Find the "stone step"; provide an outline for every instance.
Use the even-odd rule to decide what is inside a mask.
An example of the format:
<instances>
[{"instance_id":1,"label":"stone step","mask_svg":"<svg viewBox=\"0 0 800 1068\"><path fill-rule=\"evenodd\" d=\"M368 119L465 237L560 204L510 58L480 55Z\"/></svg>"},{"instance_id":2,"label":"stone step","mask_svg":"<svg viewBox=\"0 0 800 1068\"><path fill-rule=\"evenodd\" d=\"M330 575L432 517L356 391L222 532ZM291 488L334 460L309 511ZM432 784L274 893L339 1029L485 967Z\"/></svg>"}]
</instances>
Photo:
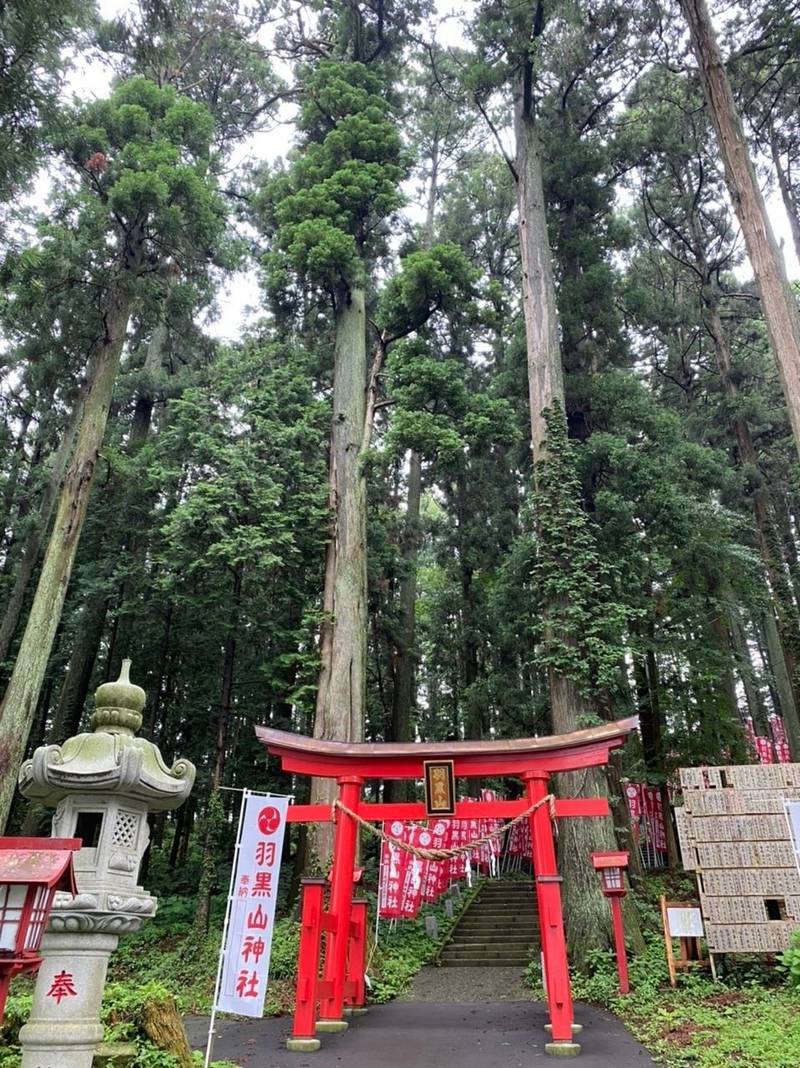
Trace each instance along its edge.
<instances>
[{"instance_id":1,"label":"stone step","mask_svg":"<svg viewBox=\"0 0 800 1068\"><path fill-rule=\"evenodd\" d=\"M491 925L503 926L512 925L516 923L525 924L538 924L539 921L538 914L534 912L528 913L512 913L502 914L473 912L472 910L467 910L463 915L461 922L472 921L477 921Z\"/></svg>"},{"instance_id":2,"label":"stone step","mask_svg":"<svg viewBox=\"0 0 800 1068\"><path fill-rule=\"evenodd\" d=\"M533 885L525 883L492 883L484 886L477 897L469 906L454 930L451 941L445 946L439 959L443 967L505 967L524 968L540 940L539 922Z\"/></svg>"},{"instance_id":3,"label":"stone step","mask_svg":"<svg viewBox=\"0 0 800 1068\"><path fill-rule=\"evenodd\" d=\"M492 960L498 957L515 957L521 957L528 958L533 947L529 945L511 945L496 949L481 943L474 945L448 946L442 955L441 960L453 960L457 957L485 957Z\"/></svg>"},{"instance_id":4,"label":"stone step","mask_svg":"<svg viewBox=\"0 0 800 1068\"><path fill-rule=\"evenodd\" d=\"M518 902L490 901L478 901L470 907L470 911L493 911L498 912L537 911L536 901L526 898Z\"/></svg>"},{"instance_id":5,"label":"stone step","mask_svg":"<svg viewBox=\"0 0 800 1068\"><path fill-rule=\"evenodd\" d=\"M504 933L503 939L496 939L490 934L483 932L475 932L455 937L447 946L481 945L485 944L520 945L528 945L538 941L538 932L533 932L515 937Z\"/></svg>"},{"instance_id":6,"label":"stone step","mask_svg":"<svg viewBox=\"0 0 800 1068\"><path fill-rule=\"evenodd\" d=\"M537 918L538 914L537 910L531 909L478 909L470 908L465 911L464 916L472 916L494 920L500 922L510 922L517 918L528 920Z\"/></svg>"},{"instance_id":7,"label":"stone step","mask_svg":"<svg viewBox=\"0 0 800 1068\"><path fill-rule=\"evenodd\" d=\"M467 950L472 951L478 946L489 952L496 949L499 953L514 949L521 949L534 943L537 939L520 939L504 937L500 939L488 938L484 937L464 942L452 942L445 946L443 952L448 952L452 950L462 951Z\"/></svg>"},{"instance_id":8,"label":"stone step","mask_svg":"<svg viewBox=\"0 0 800 1068\"><path fill-rule=\"evenodd\" d=\"M464 914L464 918L468 917L484 920L488 922L507 923L513 922L517 920L531 922L535 922L539 914L534 911L519 912L519 911L500 912L476 910L468 909Z\"/></svg>"},{"instance_id":9,"label":"stone step","mask_svg":"<svg viewBox=\"0 0 800 1068\"><path fill-rule=\"evenodd\" d=\"M534 914L538 911L534 903L526 902L515 905L507 904L509 905L491 903L477 904L471 906L467 909L472 914L483 913L487 913L506 916L511 915L521 914L525 915Z\"/></svg>"},{"instance_id":10,"label":"stone step","mask_svg":"<svg viewBox=\"0 0 800 1068\"><path fill-rule=\"evenodd\" d=\"M493 932L508 931L514 933L518 933L529 930L539 930L539 924L537 920L527 921L523 921L519 920L513 923L497 923L493 921L484 921L477 919L470 919L464 918L456 929L457 932L478 929Z\"/></svg>"},{"instance_id":11,"label":"stone step","mask_svg":"<svg viewBox=\"0 0 800 1068\"><path fill-rule=\"evenodd\" d=\"M517 884L497 883L493 883L483 887L481 892L485 897L493 894L514 895L532 892L534 884L522 883Z\"/></svg>"},{"instance_id":12,"label":"stone step","mask_svg":"<svg viewBox=\"0 0 800 1068\"><path fill-rule=\"evenodd\" d=\"M495 893L512 894L530 892L534 886L533 882L529 883L525 882L516 883L504 882L493 882L485 885L482 889L482 893L486 895Z\"/></svg>"},{"instance_id":13,"label":"stone step","mask_svg":"<svg viewBox=\"0 0 800 1068\"><path fill-rule=\"evenodd\" d=\"M537 912L536 904L533 900L527 899L518 903L490 902L477 902L469 907L469 911L473 912L494 912L506 914L519 911L530 912Z\"/></svg>"},{"instance_id":14,"label":"stone step","mask_svg":"<svg viewBox=\"0 0 800 1068\"><path fill-rule=\"evenodd\" d=\"M455 960L440 960L441 968L516 968L523 969L529 961L527 957L511 960L504 960L500 957L486 959L482 957L460 957Z\"/></svg>"},{"instance_id":15,"label":"stone step","mask_svg":"<svg viewBox=\"0 0 800 1068\"><path fill-rule=\"evenodd\" d=\"M481 891L475 900L504 900L517 901L523 899L535 899L535 889L532 887L526 887L522 890L517 892L499 891L489 892Z\"/></svg>"},{"instance_id":16,"label":"stone step","mask_svg":"<svg viewBox=\"0 0 800 1068\"><path fill-rule=\"evenodd\" d=\"M504 940L500 942L490 942L475 939L475 942L451 942L443 953L450 954L455 953L468 957L481 949L492 956L514 955L529 947L533 943L512 939Z\"/></svg>"},{"instance_id":17,"label":"stone step","mask_svg":"<svg viewBox=\"0 0 800 1068\"><path fill-rule=\"evenodd\" d=\"M512 899L497 897L478 897L473 903L472 907L536 907L536 897L532 894L526 894Z\"/></svg>"}]
</instances>

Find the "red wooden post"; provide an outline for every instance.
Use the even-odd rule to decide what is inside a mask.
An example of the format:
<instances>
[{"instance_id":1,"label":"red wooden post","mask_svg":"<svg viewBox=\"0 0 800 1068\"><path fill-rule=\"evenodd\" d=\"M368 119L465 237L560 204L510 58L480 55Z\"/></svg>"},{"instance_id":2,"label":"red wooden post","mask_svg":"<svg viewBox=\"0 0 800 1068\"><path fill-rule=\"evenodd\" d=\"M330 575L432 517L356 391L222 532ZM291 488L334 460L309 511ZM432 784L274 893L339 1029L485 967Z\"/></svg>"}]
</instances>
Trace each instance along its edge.
<instances>
[{"instance_id":1,"label":"red wooden post","mask_svg":"<svg viewBox=\"0 0 800 1068\"><path fill-rule=\"evenodd\" d=\"M368 904L366 899L357 899L352 902L351 936L348 952L347 969L347 985L348 993L345 1000L348 1005L355 1009L363 1008L366 999L365 982L364 978L366 963L367 924L367 916Z\"/></svg>"},{"instance_id":2,"label":"red wooden post","mask_svg":"<svg viewBox=\"0 0 800 1068\"><path fill-rule=\"evenodd\" d=\"M314 1037L316 1021L317 986L319 975L319 948L323 934L323 914L326 879L302 879L302 914L300 920L300 945L297 957L297 990L295 998L295 1017L292 1029L292 1037L286 1040L286 1049L308 1054L319 1049L319 1039Z\"/></svg>"},{"instance_id":3,"label":"red wooden post","mask_svg":"<svg viewBox=\"0 0 800 1068\"><path fill-rule=\"evenodd\" d=\"M628 969L621 901L621 896L614 895L609 898L611 907L620 993L626 996L630 991Z\"/></svg>"},{"instance_id":4,"label":"red wooden post","mask_svg":"<svg viewBox=\"0 0 800 1068\"><path fill-rule=\"evenodd\" d=\"M558 873L549 805L543 804L530 817L532 847L547 998L553 1041L546 1046L547 1052L567 1053L567 1046L571 1047L568 1052L577 1054L581 1047L573 1041L573 1009L560 890L561 878ZM546 797L548 793L548 779L545 773L533 771L523 774L523 780L527 783L528 797L531 804ZM548 1046L559 1047L552 1050Z\"/></svg>"},{"instance_id":5,"label":"red wooden post","mask_svg":"<svg viewBox=\"0 0 800 1068\"><path fill-rule=\"evenodd\" d=\"M323 978L326 985L317 1026L317 1031L338 1031L346 1029L347 1023L343 1019L344 995L353 893L353 881L359 825L341 809L337 809L330 897L330 931L327 937ZM357 776L343 776L338 779L340 802L352 812L358 812L362 779Z\"/></svg>"},{"instance_id":6,"label":"red wooden post","mask_svg":"<svg viewBox=\"0 0 800 1068\"><path fill-rule=\"evenodd\" d=\"M302 883L302 909L296 993L296 1004L291 1037L287 1041L287 1048L292 1051L311 1052L319 1049L320 1041L315 1037L317 992L319 972L325 880L321 878L303 878Z\"/></svg>"}]
</instances>

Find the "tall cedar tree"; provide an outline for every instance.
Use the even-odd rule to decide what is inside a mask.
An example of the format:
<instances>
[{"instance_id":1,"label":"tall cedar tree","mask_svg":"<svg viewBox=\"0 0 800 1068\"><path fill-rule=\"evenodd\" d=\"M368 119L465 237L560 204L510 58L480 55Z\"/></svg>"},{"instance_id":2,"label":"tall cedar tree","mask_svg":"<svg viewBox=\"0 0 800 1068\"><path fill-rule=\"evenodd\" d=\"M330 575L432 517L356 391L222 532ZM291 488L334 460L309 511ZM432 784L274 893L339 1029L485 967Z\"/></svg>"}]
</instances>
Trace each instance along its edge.
<instances>
[{"instance_id":1,"label":"tall cedar tree","mask_svg":"<svg viewBox=\"0 0 800 1068\"><path fill-rule=\"evenodd\" d=\"M206 256L220 233L223 215L208 162L214 122L208 110L180 96L171 88L161 88L141 77L119 86L108 100L91 104L74 115L69 133L68 155L80 181L73 200L83 241L81 261L68 265L72 277L77 273L83 285L100 287L95 339L87 355L85 395L72 453L64 475L52 529L22 641L0 711L0 824L6 822L14 790L15 775L28 739L48 659L59 622L89 500L130 317L139 302L146 298L148 272L167 254L179 261ZM39 254L42 266L47 260L46 239ZM29 256L24 271L32 266Z\"/></svg>"}]
</instances>

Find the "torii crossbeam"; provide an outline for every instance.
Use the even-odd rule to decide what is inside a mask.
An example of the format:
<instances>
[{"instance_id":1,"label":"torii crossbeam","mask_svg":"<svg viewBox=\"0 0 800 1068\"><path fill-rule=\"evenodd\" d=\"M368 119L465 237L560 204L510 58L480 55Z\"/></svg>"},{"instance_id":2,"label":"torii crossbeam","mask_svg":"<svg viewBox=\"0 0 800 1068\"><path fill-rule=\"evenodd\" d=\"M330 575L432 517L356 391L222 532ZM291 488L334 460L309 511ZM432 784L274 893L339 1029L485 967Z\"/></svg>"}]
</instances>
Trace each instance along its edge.
<instances>
[{"instance_id":1,"label":"torii crossbeam","mask_svg":"<svg viewBox=\"0 0 800 1068\"><path fill-rule=\"evenodd\" d=\"M514 801L473 801L456 806L455 818L513 818L548 796L550 774L604 765L638 725L638 717L631 718L565 734L531 739L422 743L346 743L309 738L257 725L256 735L287 772L337 779L340 809L325 805L290 805L288 822L332 822L336 823L328 909L323 908L324 880L304 880L296 1007L292 1035L286 1046L306 1052L319 1048L316 1032L345 1030L344 1010L364 1005L363 970L366 923L365 903L352 900L358 829L351 812L368 821L426 819L425 805L414 803L362 803L361 789L365 779L422 779L425 760L453 760L455 777L517 776L525 783L527 797ZM545 1049L553 1055L577 1055L581 1048L573 1039L573 1009L552 818L597 817L610 814L606 798L557 799L554 805L540 804L530 816L533 861L552 1042ZM326 932L324 964L319 978L322 931Z\"/></svg>"}]
</instances>

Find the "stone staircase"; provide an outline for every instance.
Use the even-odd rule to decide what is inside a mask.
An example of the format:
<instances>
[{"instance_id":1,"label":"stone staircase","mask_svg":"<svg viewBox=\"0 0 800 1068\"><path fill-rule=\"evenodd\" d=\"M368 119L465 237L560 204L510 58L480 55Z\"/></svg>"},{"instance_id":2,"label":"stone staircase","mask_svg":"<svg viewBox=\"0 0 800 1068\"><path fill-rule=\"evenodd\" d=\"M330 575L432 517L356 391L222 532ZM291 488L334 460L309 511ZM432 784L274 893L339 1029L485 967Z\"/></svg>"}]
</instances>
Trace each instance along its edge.
<instances>
[{"instance_id":1,"label":"stone staircase","mask_svg":"<svg viewBox=\"0 0 800 1068\"><path fill-rule=\"evenodd\" d=\"M531 949L539 943L539 926L534 887L530 883L519 881L494 880L486 882L475 899L462 915L453 932L451 939L443 948L439 961L442 966L507 967L523 967L529 961Z\"/></svg>"}]
</instances>

